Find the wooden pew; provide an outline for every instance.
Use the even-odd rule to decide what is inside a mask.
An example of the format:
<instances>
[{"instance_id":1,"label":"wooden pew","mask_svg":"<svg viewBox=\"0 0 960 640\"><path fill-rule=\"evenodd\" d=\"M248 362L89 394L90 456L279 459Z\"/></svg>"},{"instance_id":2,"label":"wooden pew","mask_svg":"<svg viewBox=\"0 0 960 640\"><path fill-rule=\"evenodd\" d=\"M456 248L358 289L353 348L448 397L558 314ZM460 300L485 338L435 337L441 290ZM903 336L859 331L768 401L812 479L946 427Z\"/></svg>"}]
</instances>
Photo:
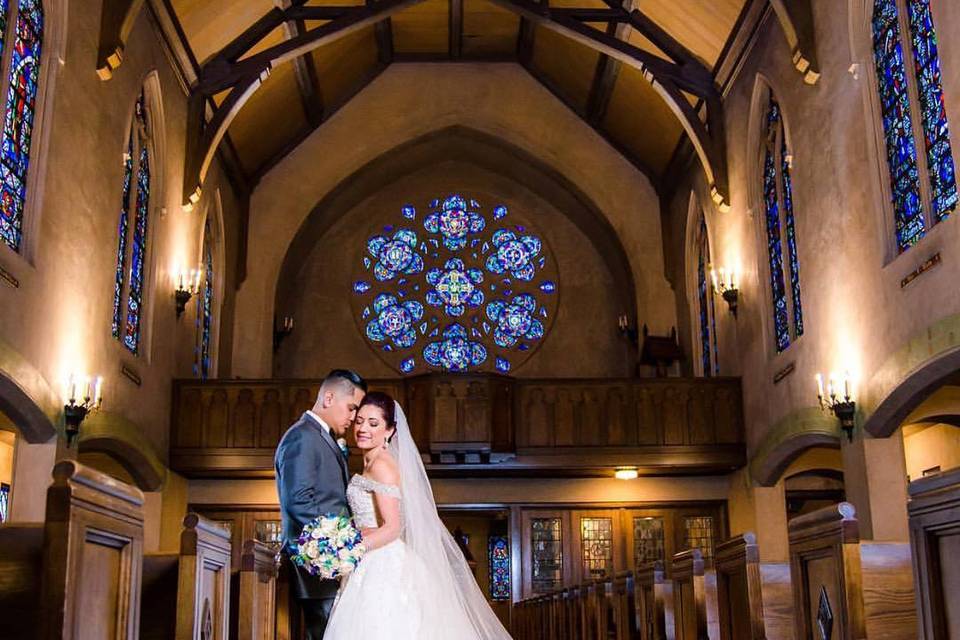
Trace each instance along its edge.
<instances>
[{"instance_id":1,"label":"wooden pew","mask_svg":"<svg viewBox=\"0 0 960 640\"><path fill-rule=\"evenodd\" d=\"M640 640L640 620L638 606L638 592L636 588L634 576L630 570L616 575L613 584L613 598L615 602L615 616L616 640Z\"/></svg>"},{"instance_id":2,"label":"wooden pew","mask_svg":"<svg viewBox=\"0 0 960 640\"><path fill-rule=\"evenodd\" d=\"M797 638L819 637L825 632L826 637L849 638L864 638L866 634L863 606L859 529L853 504L840 503L795 518L788 523L796 634ZM838 634L832 637L830 629Z\"/></svg>"},{"instance_id":3,"label":"wooden pew","mask_svg":"<svg viewBox=\"0 0 960 640\"><path fill-rule=\"evenodd\" d=\"M278 568L276 554L270 546L255 540L245 540L240 557L237 612L232 625L238 640L273 640L276 632L275 612L276 608L276 585Z\"/></svg>"},{"instance_id":4,"label":"wooden pew","mask_svg":"<svg viewBox=\"0 0 960 640\"><path fill-rule=\"evenodd\" d=\"M636 580L638 592L638 601L640 636L641 640L674 640L673 595L672 583L666 578L663 563L658 561L641 567L638 571Z\"/></svg>"},{"instance_id":5,"label":"wooden pew","mask_svg":"<svg viewBox=\"0 0 960 640\"><path fill-rule=\"evenodd\" d=\"M145 640L162 639L193 640L202 636L214 640L225 640L229 637L230 579L230 534L226 530L193 512L184 517L179 554L148 554L144 559L143 590L143 614L140 626L140 637Z\"/></svg>"},{"instance_id":6,"label":"wooden pew","mask_svg":"<svg viewBox=\"0 0 960 640\"><path fill-rule=\"evenodd\" d=\"M53 483L47 491L45 523L33 525L1 525L0 531L0 636L14 638L84 638L89 637L136 638L139 615L141 565L143 538L143 494L137 489L73 461L64 460L56 464L53 470Z\"/></svg>"},{"instance_id":7,"label":"wooden pew","mask_svg":"<svg viewBox=\"0 0 960 640\"><path fill-rule=\"evenodd\" d=\"M675 616L676 640L709 640L708 628L704 561L700 549L691 549L674 555L672 568L674 588Z\"/></svg>"},{"instance_id":8,"label":"wooden pew","mask_svg":"<svg viewBox=\"0 0 960 640\"><path fill-rule=\"evenodd\" d=\"M747 533L731 539L717 546L715 562L717 578L719 629L721 640L766 640L764 620L759 551L754 533Z\"/></svg>"},{"instance_id":9,"label":"wooden pew","mask_svg":"<svg viewBox=\"0 0 960 640\"><path fill-rule=\"evenodd\" d=\"M960 598L956 590L960 582L960 513L960 468L912 481L908 488L910 498L908 508L914 579L919 614L918 637L927 640L960 636Z\"/></svg>"}]
</instances>

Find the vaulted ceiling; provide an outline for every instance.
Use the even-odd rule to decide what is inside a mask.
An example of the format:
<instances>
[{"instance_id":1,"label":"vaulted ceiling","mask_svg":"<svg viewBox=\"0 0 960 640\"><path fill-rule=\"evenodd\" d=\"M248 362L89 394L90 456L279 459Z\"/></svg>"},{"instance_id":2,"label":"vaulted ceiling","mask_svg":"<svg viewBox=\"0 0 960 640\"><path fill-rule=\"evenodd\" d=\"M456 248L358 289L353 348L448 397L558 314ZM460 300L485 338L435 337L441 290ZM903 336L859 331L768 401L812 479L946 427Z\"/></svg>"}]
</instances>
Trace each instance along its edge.
<instances>
[{"instance_id":1,"label":"vaulted ceiling","mask_svg":"<svg viewBox=\"0 0 960 640\"><path fill-rule=\"evenodd\" d=\"M464 61L517 62L656 182L662 177L685 131L681 120L639 68L621 63L582 42L520 15L511 5L540 7L529 0L424 0L394 12L389 18L365 26L283 64L274 65L266 79L230 120L224 142L247 178L252 184L390 64L415 61ZM626 10L638 9L647 27L644 34L622 16L609 22L611 8L620 9L614 0L550 0L550 11L568 17L670 63L679 54L713 71L744 9L746 0L627 0ZM259 40L233 61L238 63L330 21L307 19L285 22L272 28L263 20L269 13L292 6L318 9L304 15L321 18L325 7L363 6L359 0L169 0L190 49L201 68L251 33L252 25L267 24ZM230 98L226 89L210 96L215 106ZM681 90L682 98L694 106L701 98Z\"/></svg>"}]
</instances>

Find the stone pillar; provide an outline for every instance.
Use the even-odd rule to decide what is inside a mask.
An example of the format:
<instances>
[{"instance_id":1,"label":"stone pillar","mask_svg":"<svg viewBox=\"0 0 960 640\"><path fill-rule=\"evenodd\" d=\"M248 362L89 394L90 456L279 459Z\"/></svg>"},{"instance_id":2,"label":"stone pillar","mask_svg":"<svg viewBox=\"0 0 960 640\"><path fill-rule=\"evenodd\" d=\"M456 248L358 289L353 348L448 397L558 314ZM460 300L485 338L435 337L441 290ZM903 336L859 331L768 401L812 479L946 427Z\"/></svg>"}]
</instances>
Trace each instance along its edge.
<instances>
[{"instance_id":1,"label":"stone pillar","mask_svg":"<svg viewBox=\"0 0 960 640\"><path fill-rule=\"evenodd\" d=\"M874 438L860 430L855 436L852 444L843 436L841 448L844 468L844 481L847 501L855 505L860 528L861 540L908 542L909 538L907 510L907 488L906 467L902 433L900 429L890 438Z\"/></svg>"},{"instance_id":2,"label":"stone pillar","mask_svg":"<svg viewBox=\"0 0 960 640\"><path fill-rule=\"evenodd\" d=\"M750 531L755 532L762 562L787 562L789 558L789 547L784 484L782 480L772 487L753 486L748 469L743 469L732 475L728 505L731 537Z\"/></svg>"}]
</instances>

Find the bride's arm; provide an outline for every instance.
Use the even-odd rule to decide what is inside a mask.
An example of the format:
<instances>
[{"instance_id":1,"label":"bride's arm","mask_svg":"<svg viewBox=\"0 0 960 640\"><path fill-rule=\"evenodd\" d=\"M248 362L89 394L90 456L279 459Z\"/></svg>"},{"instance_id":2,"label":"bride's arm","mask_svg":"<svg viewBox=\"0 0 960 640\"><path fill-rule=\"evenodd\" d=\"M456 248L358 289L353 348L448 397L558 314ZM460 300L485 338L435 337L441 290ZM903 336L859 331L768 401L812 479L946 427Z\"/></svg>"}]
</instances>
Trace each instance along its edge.
<instances>
[{"instance_id":1,"label":"bride's arm","mask_svg":"<svg viewBox=\"0 0 960 640\"><path fill-rule=\"evenodd\" d=\"M382 523L379 527L372 529L363 529L363 541L368 551L384 546L399 538L401 530L401 511L399 498L379 492L374 492L374 498ZM375 461L369 470L369 474L373 480L385 485L400 486L400 476L395 464L392 460L384 457L382 459Z\"/></svg>"}]
</instances>

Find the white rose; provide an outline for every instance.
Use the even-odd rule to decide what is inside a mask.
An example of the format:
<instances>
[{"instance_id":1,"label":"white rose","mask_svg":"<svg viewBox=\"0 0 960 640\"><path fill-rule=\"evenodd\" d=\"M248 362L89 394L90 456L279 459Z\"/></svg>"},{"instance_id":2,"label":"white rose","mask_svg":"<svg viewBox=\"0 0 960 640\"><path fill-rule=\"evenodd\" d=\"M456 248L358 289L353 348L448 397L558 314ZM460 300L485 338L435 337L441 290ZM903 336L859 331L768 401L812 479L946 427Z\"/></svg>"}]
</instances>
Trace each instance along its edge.
<instances>
[{"instance_id":1,"label":"white rose","mask_svg":"<svg viewBox=\"0 0 960 640\"><path fill-rule=\"evenodd\" d=\"M310 541L306 546L305 552L308 557L312 559L316 559L319 554L319 546L316 541Z\"/></svg>"}]
</instances>

